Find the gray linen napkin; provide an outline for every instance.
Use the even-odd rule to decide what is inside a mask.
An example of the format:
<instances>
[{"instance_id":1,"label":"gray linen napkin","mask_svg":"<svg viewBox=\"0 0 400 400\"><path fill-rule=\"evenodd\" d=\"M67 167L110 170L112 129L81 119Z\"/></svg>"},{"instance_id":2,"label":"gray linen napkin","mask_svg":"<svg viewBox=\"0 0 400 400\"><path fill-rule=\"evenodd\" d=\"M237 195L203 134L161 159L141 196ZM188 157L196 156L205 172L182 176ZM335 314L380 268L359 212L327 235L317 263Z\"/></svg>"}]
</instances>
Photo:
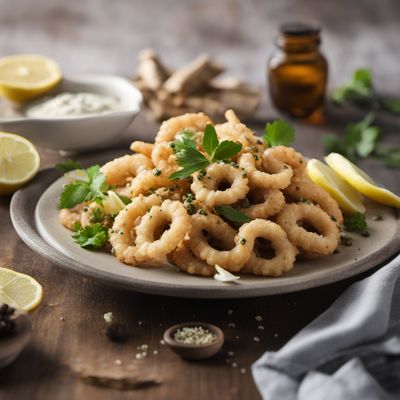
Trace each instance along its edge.
<instances>
[{"instance_id":1,"label":"gray linen napkin","mask_svg":"<svg viewBox=\"0 0 400 400\"><path fill-rule=\"evenodd\" d=\"M295 336L279 352L267 352L253 364L252 369L254 379L263 398L270 400L379 400L400 399L400 254L372 275L352 285L322 314Z\"/></svg>"}]
</instances>

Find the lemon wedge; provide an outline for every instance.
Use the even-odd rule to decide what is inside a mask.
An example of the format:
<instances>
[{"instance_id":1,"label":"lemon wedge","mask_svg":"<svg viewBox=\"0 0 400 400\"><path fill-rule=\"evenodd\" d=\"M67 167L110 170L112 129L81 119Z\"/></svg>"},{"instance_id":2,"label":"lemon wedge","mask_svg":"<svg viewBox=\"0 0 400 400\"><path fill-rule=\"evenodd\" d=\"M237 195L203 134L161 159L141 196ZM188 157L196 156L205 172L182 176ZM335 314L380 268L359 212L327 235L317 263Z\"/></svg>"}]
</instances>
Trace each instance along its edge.
<instances>
[{"instance_id":1,"label":"lemon wedge","mask_svg":"<svg viewBox=\"0 0 400 400\"><path fill-rule=\"evenodd\" d=\"M319 160L315 159L311 159L307 164L307 172L310 179L329 193L337 202L342 210L347 213L352 214L359 212L360 213L365 213L365 208L363 204L362 197L360 194L334 171L328 166Z\"/></svg>"},{"instance_id":2,"label":"lemon wedge","mask_svg":"<svg viewBox=\"0 0 400 400\"><path fill-rule=\"evenodd\" d=\"M343 156L337 153L330 153L325 159L328 165L354 188L365 196L385 205L396 207L400 207L400 197L388 190L379 186L363 171Z\"/></svg>"},{"instance_id":3,"label":"lemon wedge","mask_svg":"<svg viewBox=\"0 0 400 400\"><path fill-rule=\"evenodd\" d=\"M36 280L29 276L0 266L0 304L5 303L13 307L26 311L31 311L38 307L42 299L42 287Z\"/></svg>"},{"instance_id":4,"label":"lemon wedge","mask_svg":"<svg viewBox=\"0 0 400 400\"><path fill-rule=\"evenodd\" d=\"M19 103L23 103L40 96L52 89L60 82L62 77L60 69L56 62L48 58L37 55L21 54L8 56L0 59L0 94L10 100Z\"/></svg>"},{"instance_id":5,"label":"lemon wedge","mask_svg":"<svg viewBox=\"0 0 400 400\"><path fill-rule=\"evenodd\" d=\"M4 132L0 132L0 195L12 193L35 176L40 166L40 158L38 153L33 144L26 139L18 135Z\"/></svg>"}]
</instances>

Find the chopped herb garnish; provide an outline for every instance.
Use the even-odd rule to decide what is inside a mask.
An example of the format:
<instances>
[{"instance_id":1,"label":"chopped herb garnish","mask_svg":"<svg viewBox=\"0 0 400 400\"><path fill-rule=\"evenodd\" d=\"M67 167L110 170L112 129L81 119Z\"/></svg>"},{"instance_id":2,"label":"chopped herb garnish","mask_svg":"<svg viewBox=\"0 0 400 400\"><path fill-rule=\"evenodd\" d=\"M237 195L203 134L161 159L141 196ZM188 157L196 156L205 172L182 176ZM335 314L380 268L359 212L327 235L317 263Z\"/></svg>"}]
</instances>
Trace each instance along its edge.
<instances>
[{"instance_id":1,"label":"chopped herb garnish","mask_svg":"<svg viewBox=\"0 0 400 400\"><path fill-rule=\"evenodd\" d=\"M153 173L154 176L160 176L162 172L160 169L156 168L157 169L154 169L152 173Z\"/></svg>"},{"instance_id":2,"label":"chopped herb garnish","mask_svg":"<svg viewBox=\"0 0 400 400\"><path fill-rule=\"evenodd\" d=\"M230 206L224 205L220 205L215 207L215 212L231 221L241 223L245 223L251 221L251 218L250 218L246 215L238 210Z\"/></svg>"},{"instance_id":3,"label":"chopped herb garnish","mask_svg":"<svg viewBox=\"0 0 400 400\"><path fill-rule=\"evenodd\" d=\"M341 235L340 237L340 241L341 245L348 247L352 246L352 238L348 236L344 235Z\"/></svg>"},{"instance_id":4,"label":"chopped herb garnish","mask_svg":"<svg viewBox=\"0 0 400 400\"><path fill-rule=\"evenodd\" d=\"M263 137L264 141L270 146L275 146L282 145L286 146L294 142L295 136L295 130L290 124L285 121L281 120L277 120L271 123L267 123L265 127L265 131Z\"/></svg>"},{"instance_id":5,"label":"chopped herb garnish","mask_svg":"<svg viewBox=\"0 0 400 400\"><path fill-rule=\"evenodd\" d=\"M88 249L92 248L93 249L97 249L103 247L106 243L108 239L108 230L100 224L96 223L97 224L90 225L84 228L80 226L76 226L76 230L72 237L76 243L77 243L82 247Z\"/></svg>"},{"instance_id":6,"label":"chopped herb garnish","mask_svg":"<svg viewBox=\"0 0 400 400\"><path fill-rule=\"evenodd\" d=\"M94 223L101 222L104 220L104 212L102 208L98 207L97 207L92 210L92 215L90 219L91 222L96 222Z\"/></svg>"},{"instance_id":7,"label":"chopped herb garnish","mask_svg":"<svg viewBox=\"0 0 400 400\"><path fill-rule=\"evenodd\" d=\"M364 214L358 212L350 216L345 216L344 221L344 227L346 231L351 232L356 232L361 233L365 232L367 228L367 224L366 219Z\"/></svg>"},{"instance_id":8,"label":"chopped herb garnish","mask_svg":"<svg viewBox=\"0 0 400 400\"><path fill-rule=\"evenodd\" d=\"M199 209L198 213L205 216L208 215L206 211L202 208L200 209Z\"/></svg>"},{"instance_id":9,"label":"chopped herb garnish","mask_svg":"<svg viewBox=\"0 0 400 400\"><path fill-rule=\"evenodd\" d=\"M384 219L382 215L376 215L372 217L372 220L375 221L382 221Z\"/></svg>"},{"instance_id":10,"label":"chopped herb garnish","mask_svg":"<svg viewBox=\"0 0 400 400\"><path fill-rule=\"evenodd\" d=\"M246 245L244 244L248 241L244 238L242 238L241 237L240 242L241 245Z\"/></svg>"}]
</instances>

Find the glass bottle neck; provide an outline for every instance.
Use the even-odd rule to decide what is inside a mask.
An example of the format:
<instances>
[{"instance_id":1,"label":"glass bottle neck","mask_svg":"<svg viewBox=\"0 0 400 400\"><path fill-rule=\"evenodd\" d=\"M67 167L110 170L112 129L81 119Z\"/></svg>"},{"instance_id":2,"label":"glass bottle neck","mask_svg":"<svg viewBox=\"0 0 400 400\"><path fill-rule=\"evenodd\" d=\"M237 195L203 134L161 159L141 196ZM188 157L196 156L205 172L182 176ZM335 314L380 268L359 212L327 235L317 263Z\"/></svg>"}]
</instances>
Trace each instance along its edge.
<instances>
[{"instance_id":1,"label":"glass bottle neck","mask_svg":"<svg viewBox=\"0 0 400 400\"><path fill-rule=\"evenodd\" d=\"M279 36L276 41L276 45L282 50L288 53L303 53L314 52L318 50L321 42L320 38L319 33L312 34L303 36L298 36L286 35L284 34Z\"/></svg>"}]
</instances>

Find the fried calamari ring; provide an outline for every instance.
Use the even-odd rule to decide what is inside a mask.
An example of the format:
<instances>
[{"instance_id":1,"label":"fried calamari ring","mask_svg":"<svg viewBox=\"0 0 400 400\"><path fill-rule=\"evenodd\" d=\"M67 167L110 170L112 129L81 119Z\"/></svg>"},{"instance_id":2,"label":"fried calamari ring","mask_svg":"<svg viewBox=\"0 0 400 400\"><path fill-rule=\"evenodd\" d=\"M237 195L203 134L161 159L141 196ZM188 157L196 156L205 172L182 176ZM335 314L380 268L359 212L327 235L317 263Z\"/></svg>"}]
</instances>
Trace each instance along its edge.
<instances>
[{"instance_id":1,"label":"fried calamari ring","mask_svg":"<svg viewBox=\"0 0 400 400\"><path fill-rule=\"evenodd\" d=\"M208 207L212 207L223 204L226 205L232 204L245 197L249 190L248 181L243 170L235 167L229 164L221 163L215 163L210 165L206 168L205 173L201 171L194 174L193 181L191 185L191 189L195 194L197 199L204 202Z\"/></svg>"},{"instance_id":2,"label":"fried calamari ring","mask_svg":"<svg viewBox=\"0 0 400 400\"><path fill-rule=\"evenodd\" d=\"M274 146L264 151L263 158L263 166L265 171L275 173L290 165L295 175L304 175L306 166L306 161L302 155L290 147L282 146Z\"/></svg>"},{"instance_id":3,"label":"fried calamari ring","mask_svg":"<svg viewBox=\"0 0 400 400\"><path fill-rule=\"evenodd\" d=\"M181 242L175 251L168 255L168 260L173 264L183 271L193 275L207 276L211 276L215 274L215 267L208 264L204 261L196 257L190 250L184 242Z\"/></svg>"},{"instance_id":4,"label":"fried calamari ring","mask_svg":"<svg viewBox=\"0 0 400 400\"><path fill-rule=\"evenodd\" d=\"M256 219L246 224L245 229L242 234L254 249L256 238L263 238L269 240L275 253L273 258L267 259L260 256L254 251L241 272L250 273L257 275L270 276L279 276L293 268L296 256L298 252L297 248L290 242L285 231L277 224L270 221L260 219Z\"/></svg>"},{"instance_id":5,"label":"fried calamari ring","mask_svg":"<svg viewBox=\"0 0 400 400\"><path fill-rule=\"evenodd\" d=\"M145 155L145 156L150 158L153 150L155 146L153 143L149 143L142 141L135 141L131 143L130 148L133 152Z\"/></svg>"},{"instance_id":6,"label":"fried calamari ring","mask_svg":"<svg viewBox=\"0 0 400 400\"><path fill-rule=\"evenodd\" d=\"M240 167L244 168L247 172L249 180L251 186L255 186L268 189L283 189L289 186L291 179L293 175L293 171L291 167L285 165L280 169L272 171L272 173L259 170L256 168L254 155L249 153L244 153L240 156L239 163Z\"/></svg>"},{"instance_id":7,"label":"fried calamari ring","mask_svg":"<svg viewBox=\"0 0 400 400\"><path fill-rule=\"evenodd\" d=\"M187 113L180 116L171 118L167 120L162 123L160 129L155 138L155 143L168 142L173 141L177 134L185 130L191 130L195 132L199 131L203 132L206 126L212 123L211 119L203 113Z\"/></svg>"},{"instance_id":8,"label":"fried calamari ring","mask_svg":"<svg viewBox=\"0 0 400 400\"><path fill-rule=\"evenodd\" d=\"M277 222L284 230L292 243L299 247L307 252L316 253L324 255L331 254L338 246L340 238L340 231L336 223L330 217L327 213L317 206L310 204L296 204L287 204L280 213L277 218ZM312 232L304 228L311 225L318 233Z\"/></svg>"},{"instance_id":9,"label":"fried calamari ring","mask_svg":"<svg viewBox=\"0 0 400 400\"><path fill-rule=\"evenodd\" d=\"M163 142L155 145L153 150L151 156L152 161L155 167L162 169L168 169L172 174L177 168L176 157L173 150L167 142Z\"/></svg>"},{"instance_id":10,"label":"fried calamari ring","mask_svg":"<svg viewBox=\"0 0 400 400\"><path fill-rule=\"evenodd\" d=\"M81 203L70 209L64 208L66 209L61 209L59 213L59 222L65 227L70 230L74 230L74 227L76 223L81 223L81 218L83 211L84 207L86 207L88 203Z\"/></svg>"},{"instance_id":11,"label":"fried calamari ring","mask_svg":"<svg viewBox=\"0 0 400 400\"><path fill-rule=\"evenodd\" d=\"M192 224L192 229L190 233L190 240L188 244L191 251L198 257L210 265L218 265L230 271L236 272L241 270L243 266L250 257L252 250L252 246L247 242L242 240L241 230L246 224L241 227L238 233L228 224L219 217L213 214L204 215L196 214L191 216ZM223 247L222 251L216 248L212 245L211 239L218 240L218 247ZM232 243L229 249L226 249L225 243ZM219 241L222 237L224 242Z\"/></svg>"},{"instance_id":12,"label":"fried calamari ring","mask_svg":"<svg viewBox=\"0 0 400 400\"><path fill-rule=\"evenodd\" d=\"M152 207L149 212L144 215L136 228L136 243L137 249L135 257L140 263L147 260L153 260L162 258L176 249L179 244L184 238L189 231L191 226L191 220L186 210L181 202L177 201L165 200L161 205Z\"/></svg>"},{"instance_id":13,"label":"fried calamari ring","mask_svg":"<svg viewBox=\"0 0 400 400\"><path fill-rule=\"evenodd\" d=\"M106 182L110 185L123 186L129 182L131 178L135 177L141 172L147 170L151 170L153 167L151 160L147 157L141 154L136 154L132 155L126 155L115 159L107 163L100 168L100 170L106 177Z\"/></svg>"},{"instance_id":14,"label":"fried calamari ring","mask_svg":"<svg viewBox=\"0 0 400 400\"><path fill-rule=\"evenodd\" d=\"M294 177L291 184L284 190L284 193L296 201L304 200L308 200L316 204L330 216L336 220L338 224L343 224L343 215L336 201L322 188L314 183L307 177L299 178L301 177Z\"/></svg>"},{"instance_id":15,"label":"fried calamari ring","mask_svg":"<svg viewBox=\"0 0 400 400\"><path fill-rule=\"evenodd\" d=\"M109 240L113 248L112 252L119 260L127 264L135 265L137 262L135 256L137 249L135 242L136 238L135 228L139 218L143 216L151 207L161 204L161 200L157 195L152 195L147 197L141 196L137 197L118 214L110 231Z\"/></svg>"},{"instance_id":16,"label":"fried calamari ring","mask_svg":"<svg viewBox=\"0 0 400 400\"><path fill-rule=\"evenodd\" d=\"M249 201L249 206L239 208L240 211L252 219L261 218L265 219L279 213L285 204L285 199L281 191L276 189L265 189L254 187L250 187L250 190L245 198Z\"/></svg>"},{"instance_id":17,"label":"fried calamari ring","mask_svg":"<svg viewBox=\"0 0 400 400\"><path fill-rule=\"evenodd\" d=\"M134 198L140 194L146 194L150 191L154 190L161 187L167 187L175 185L174 181L169 180L169 176L170 174L168 170L153 170L147 171L143 171L140 173L133 179L128 187L128 197Z\"/></svg>"}]
</instances>

